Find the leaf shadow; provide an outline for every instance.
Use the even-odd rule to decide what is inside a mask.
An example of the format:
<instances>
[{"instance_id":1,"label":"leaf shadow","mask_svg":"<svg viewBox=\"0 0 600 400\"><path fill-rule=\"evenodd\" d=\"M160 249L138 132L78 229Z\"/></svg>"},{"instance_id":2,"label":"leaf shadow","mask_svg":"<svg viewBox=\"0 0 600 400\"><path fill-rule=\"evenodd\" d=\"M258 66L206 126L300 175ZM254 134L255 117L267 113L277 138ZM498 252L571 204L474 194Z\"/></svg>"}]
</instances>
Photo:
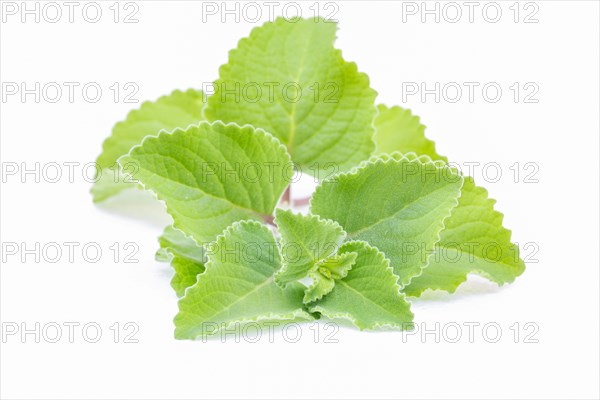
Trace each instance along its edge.
<instances>
[{"instance_id":1,"label":"leaf shadow","mask_svg":"<svg viewBox=\"0 0 600 400\"><path fill-rule=\"evenodd\" d=\"M173 223L172 219L167 213L163 202L159 201L151 192L137 189L127 189L104 201L95 204L98 208L112 214L142 222L161 229Z\"/></svg>"},{"instance_id":2,"label":"leaf shadow","mask_svg":"<svg viewBox=\"0 0 600 400\"><path fill-rule=\"evenodd\" d=\"M477 296L484 296L494 294L506 289L508 288L499 286L495 283L477 275L468 275L467 280L460 285L454 293L449 293L442 290L427 290L419 297L409 297L409 300L413 303L419 303L454 302Z\"/></svg>"}]
</instances>

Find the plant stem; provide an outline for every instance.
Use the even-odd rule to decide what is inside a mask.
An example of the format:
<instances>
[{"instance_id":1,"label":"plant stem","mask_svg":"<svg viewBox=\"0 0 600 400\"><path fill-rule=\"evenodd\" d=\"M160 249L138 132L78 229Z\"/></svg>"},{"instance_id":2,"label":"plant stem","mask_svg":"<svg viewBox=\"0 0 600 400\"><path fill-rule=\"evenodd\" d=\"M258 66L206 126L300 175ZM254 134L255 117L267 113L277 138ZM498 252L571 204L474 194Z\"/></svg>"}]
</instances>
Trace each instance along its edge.
<instances>
[{"instance_id":1,"label":"plant stem","mask_svg":"<svg viewBox=\"0 0 600 400\"><path fill-rule=\"evenodd\" d=\"M274 216L272 215L262 215L262 218L266 224L270 225L275 227L276 225L274 223Z\"/></svg>"},{"instance_id":2,"label":"plant stem","mask_svg":"<svg viewBox=\"0 0 600 400\"><path fill-rule=\"evenodd\" d=\"M306 206L310 204L310 197L305 197L307 198L303 198L295 200L293 203L294 206L301 207Z\"/></svg>"},{"instance_id":3,"label":"plant stem","mask_svg":"<svg viewBox=\"0 0 600 400\"><path fill-rule=\"evenodd\" d=\"M290 206L291 208L291 183L290 183L283 194L281 201L284 204L286 204Z\"/></svg>"}]
</instances>

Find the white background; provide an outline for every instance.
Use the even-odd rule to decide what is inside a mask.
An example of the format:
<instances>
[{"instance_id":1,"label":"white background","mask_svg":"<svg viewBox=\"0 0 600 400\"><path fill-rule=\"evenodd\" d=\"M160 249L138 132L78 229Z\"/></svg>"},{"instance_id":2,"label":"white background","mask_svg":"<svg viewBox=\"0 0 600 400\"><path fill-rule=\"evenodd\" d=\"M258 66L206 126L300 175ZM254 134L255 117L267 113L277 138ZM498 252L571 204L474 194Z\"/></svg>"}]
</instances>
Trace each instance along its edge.
<instances>
[{"instance_id":1,"label":"white background","mask_svg":"<svg viewBox=\"0 0 600 400\"><path fill-rule=\"evenodd\" d=\"M343 327L334 336L338 343L314 342L314 331L303 325L301 340L294 344L276 332L273 344L265 336L256 343L212 340L206 343L173 340L172 319L177 310L176 297L169 286L170 268L154 261L156 238L168 219L161 206L143 197L121 197L99 207L92 204L89 184L81 176L81 167L75 167L75 182L37 183L32 175L4 177L1 194L1 237L3 243L97 242L104 251L100 262L88 263L76 252L76 261L47 262L10 256L1 267L1 323L81 323L71 344L65 327L59 343L35 342L35 336L6 336L1 346L1 398L194 398L217 397L599 398L599 261L598 257L599 7L597 2L538 1L537 23L523 23L524 3L516 24L511 2L499 2L503 14L498 23L487 22L482 16L483 1L469 23L466 6L458 3L465 15L456 24L431 16L422 24L419 14L402 19L402 2L369 2L339 2L337 46L369 76L381 102L409 107L422 118L440 153L457 162L499 163L503 174L499 182L486 182L479 169L474 176L489 190L516 242L537 244L539 251L530 257L526 272L512 285L499 288L481 279L472 279L455 294L430 293L412 304L418 326L434 329L436 322L462 325L464 335L458 343L396 332L369 333ZM152 100L175 89L198 88L216 78L219 65L227 61L227 51L256 24L211 16L203 23L201 2L138 1L137 24L113 23L110 2L100 2L104 16L96 24L85 22L78 7L74 22L20 21L20 16L7 16L1 27L1 82L56 82L97 82L105 91L97 103L85 101L78 90L73 104L64 98L56 103L12 96L1 103L1 157L4 170L9 163L86 163L94 161L113 125L139 104L115 103L109 85L135 82L139 87L138 100ZM403 102L403 82L433 83L497 82L504 91L498 103L487 102L478 90L472 104L465 96L456 103L411 95ZM111 325L131 321L139 326L138 343L114 343ZM113 244L138 243L137 263L114 262L109 247ZM538 84L537 103L513 102L513 82ZM538 183L514 182L514 171L508 168L515 163L536 163ZM81 325L92 321L103 327L103 337L95 344L82 338ZM489 343L480 327L495 322L503 331L498 343ZM539 327L534 343L524 343L524 326L528 321ZM465 323L480 323L470 344ZM521 334L516 344L512 325L519 322ZM302 3L305 17L310 15L310 3Z\"/></svg>"}]
</instances>

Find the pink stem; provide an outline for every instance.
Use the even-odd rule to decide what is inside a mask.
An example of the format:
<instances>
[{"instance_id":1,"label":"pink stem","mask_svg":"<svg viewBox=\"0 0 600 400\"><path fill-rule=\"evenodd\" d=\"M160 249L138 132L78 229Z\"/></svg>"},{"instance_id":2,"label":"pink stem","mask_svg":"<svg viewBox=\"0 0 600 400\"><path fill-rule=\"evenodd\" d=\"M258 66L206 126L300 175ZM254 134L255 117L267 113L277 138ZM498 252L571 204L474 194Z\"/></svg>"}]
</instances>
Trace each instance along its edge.
<instances>
[{"instance_id":1,"label":"pink stem","mask_svg":"<svg viewBox=\"0 0 600 400\"><path fill-rule=\"evenodd\" d=\"M296 206L301 207L306 206L310 204L310 197L306 197L308 198L303 198L295 200L294 199L293 205Z\"/></svg>"}]
</instances>

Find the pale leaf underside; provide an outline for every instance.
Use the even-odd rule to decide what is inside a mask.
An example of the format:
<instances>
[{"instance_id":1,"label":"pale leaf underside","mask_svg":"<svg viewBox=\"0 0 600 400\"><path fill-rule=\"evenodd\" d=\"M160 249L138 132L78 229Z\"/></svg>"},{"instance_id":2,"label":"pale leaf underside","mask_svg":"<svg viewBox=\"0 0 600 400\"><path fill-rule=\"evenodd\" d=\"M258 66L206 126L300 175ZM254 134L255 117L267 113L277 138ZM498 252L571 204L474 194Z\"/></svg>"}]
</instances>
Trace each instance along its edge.
<instances>
[{"instance_id":1,"label":"pale leaf underside","mask_svg":"<svg viewBox=\"0 0 600 400\"><path fill-rule=\"evenodd\" d=\"M117 164L118 158L128 153L132 147L139 144L145 136L156 135L162 130L171 131L177 128L185 128L190 125L204 120L203 111L205 104L205 96L201 91L190 89L186 91L175 90L171 94L164 96L153 102L145 102L137 109L130 112L124 121L118 122L114 127L111 135L103 144L103 150L97 160L99 178L92 188L93 197L95 202L103 201L127 188L135 186L120 173Z\"/></svg>"}]
</instances>

